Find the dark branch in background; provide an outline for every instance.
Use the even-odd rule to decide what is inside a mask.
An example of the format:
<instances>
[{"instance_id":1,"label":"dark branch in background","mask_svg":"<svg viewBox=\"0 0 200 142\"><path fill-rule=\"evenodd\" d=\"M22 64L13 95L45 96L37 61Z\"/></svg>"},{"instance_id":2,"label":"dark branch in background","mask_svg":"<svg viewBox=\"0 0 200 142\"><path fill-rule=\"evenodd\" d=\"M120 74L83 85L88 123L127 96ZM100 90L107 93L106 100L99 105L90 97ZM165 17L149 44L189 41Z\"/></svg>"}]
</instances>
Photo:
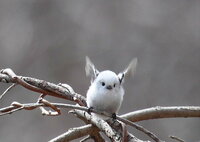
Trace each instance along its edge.
<instances>
[{"instance_id":1,"label":"dark branch in background","mask_svg":"<svg viewBox=\"0 0 200 142\"><path fill-rule=\"evenodd\" d=\"M32 110L40 107L43 115L52 115L50 116L60 115L60 108L65 108L74 109L71 112L86 123L86 125L79 127L70 129L65 133L51 140L50 142L60 142L72 140L83 136L90 135L83 140L83 141L89 138L91 138L99 142L103 141L103 139L99 133L101 131L105 133L112 141L124 141L141 142L145 142L137 138L128 132L126 132L124 127L125 125L121 123L122 122L139 130L151 137L154 141L159 142L161 141L157 136L144 128L134 123L132 123L144 120L163 118L178 117L200 117L200 107L190 106L185 106L163 107L154 107L146 109L136 111L125 114L117 117L120 122L116 121L105 121L96 117L92 116L87 113L88 109L86 105L85 97L79 94L75 93L73 89L69 85L65 84L58 84L58 85L45 81L33 78L27 77L18 76L10 69L5 69L0 71L0 82L9 83L13 83L0 97L0 99L11 89L17 84L18 84L32 91L37 92L42 94L36 103L22 104L17 102L13 102L10 106L0 109L0 115L10 114L17 111L22 110ZM74 105L58 103L51 103L43 98L48 95L68 100L80 104L78 105ZM106 114L93 110L93 112L107 116L110 116L110 114ZM52 110L46 110L46 108L50 108ZM89 124L92 123L93 125Z\"/></svg>"}]
</instances>

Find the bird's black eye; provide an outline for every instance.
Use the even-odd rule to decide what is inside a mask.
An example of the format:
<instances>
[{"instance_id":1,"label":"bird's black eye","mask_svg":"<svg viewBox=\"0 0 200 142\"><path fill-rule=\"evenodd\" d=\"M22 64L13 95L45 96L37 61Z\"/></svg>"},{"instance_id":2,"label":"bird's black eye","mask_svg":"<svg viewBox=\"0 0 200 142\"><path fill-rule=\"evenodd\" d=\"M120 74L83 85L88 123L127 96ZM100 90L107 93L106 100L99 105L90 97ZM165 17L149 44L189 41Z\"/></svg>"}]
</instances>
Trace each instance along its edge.
<instances>
[{"instance_id":1,"label":"bird's black eye","mask_svg":"<svg viewBox=\"0 0 200 142\"><path fill-rule=\"evenodd\" d=\"M104 82L100 83L103 85L101 86L105 86L105 83Z\"/></svg>"},{"instance_id":2,"label":"bird's black eye","mask_svg":"<svg viewBox=\"0 0 200 142\"><path fill-rule=\"evenodd\" d=\"M115 87L117 85L115 84L112 86Z\"/></svg>"}]
</instances>

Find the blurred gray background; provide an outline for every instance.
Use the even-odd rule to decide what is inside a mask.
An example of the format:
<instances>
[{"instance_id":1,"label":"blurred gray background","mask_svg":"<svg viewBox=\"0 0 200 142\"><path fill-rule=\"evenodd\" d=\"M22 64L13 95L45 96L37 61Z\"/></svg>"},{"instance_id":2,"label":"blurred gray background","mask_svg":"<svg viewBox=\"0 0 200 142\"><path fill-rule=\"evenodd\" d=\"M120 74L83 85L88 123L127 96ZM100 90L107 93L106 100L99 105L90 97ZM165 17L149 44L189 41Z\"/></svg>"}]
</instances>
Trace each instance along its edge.
<instances>
[{"instance_id":1,"label":"blurred gray background","mask_svg":"<svg viewBox=\"0 0 200 142\"><path fill-rule=\"evenodd\" d=\"M73 87L76 92L85 95L90 83L89 79L85 75L85 56L88 55L95 64L99 70L109 69L119 73L125 68L132 58L137 57L139 62L135 76L126 80L124 86L126 90L123 104L120 110L119 114L123 114L135 110L156 106L160 106L199 105L200 95L200 18L200 1L196 0L169 0L165 1L157 0L127 0L125 1L117 0L30 0L0 0L0 69L5 68L12 68L18 75L29 76L49 81L55 83L67 83ZM39 110L23 111L14 113L10 115L0 117L0 141L3 142L44 142L49 140L68 130L71 127L80 126L84 124L78 119L64 110L61 116L54 117L42 116ZM168 138L169 135L175 135L187 141L194 142L200 140L200 122L199 118L174 118L172 119L165 119L144 121L139 123L153 132L165 141L173 141ZM0 102L0 107L5 107L14 101L18 101L22 103L35 102L39 94L27 90L19 86L8 93ZM130 131L140 138L147 139L144 135L130 127ZM10 85L0 83L0 94ZM48 99L54 102L70 102L55 98L48 97Z\"/></svg>"}]
</instances>

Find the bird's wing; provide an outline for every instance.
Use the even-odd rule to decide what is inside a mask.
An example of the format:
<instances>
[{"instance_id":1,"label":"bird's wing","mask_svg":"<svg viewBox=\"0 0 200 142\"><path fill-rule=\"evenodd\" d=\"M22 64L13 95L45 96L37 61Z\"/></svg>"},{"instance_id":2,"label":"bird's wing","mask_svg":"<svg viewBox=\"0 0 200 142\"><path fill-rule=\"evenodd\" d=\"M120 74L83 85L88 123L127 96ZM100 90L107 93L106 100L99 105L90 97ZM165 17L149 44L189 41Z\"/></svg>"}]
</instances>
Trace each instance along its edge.
<instances>
[{"instance_id":1,"label":"bird's wing","mask_svg":"<svg viewBox=\"0 0 200 142\"><path fill-rule=\"evenodd\" d=\"M98 76L99 72L95 67L93 63L91 61L87 55L86 58L86 67L85 65L86 76L92 77L91 78L91 83L94 81L97 76Z\"/></svg>"}]
</instances>

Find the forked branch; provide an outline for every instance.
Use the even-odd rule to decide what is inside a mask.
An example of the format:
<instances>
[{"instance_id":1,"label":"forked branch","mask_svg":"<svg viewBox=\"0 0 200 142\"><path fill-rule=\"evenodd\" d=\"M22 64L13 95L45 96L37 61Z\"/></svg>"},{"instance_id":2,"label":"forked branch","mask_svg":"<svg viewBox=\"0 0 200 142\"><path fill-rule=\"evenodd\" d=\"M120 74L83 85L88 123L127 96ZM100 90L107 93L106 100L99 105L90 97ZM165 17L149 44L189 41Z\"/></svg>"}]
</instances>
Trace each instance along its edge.
<instances>
[{"instance_id":1,"label":"forked branch","mask_svg":"<svg viewBox=\"0 0 200 142\"><path fill-rule=\"evenodd\" d=\"M122 138L123 134L122 129L119 129L120 123L110 123L103 120L90 115L87 113L88 109L86 106L86 101L85 97L75 92L69 85L65 84L54 84L46 81L33 78L29 77L25 77L16 75L11 69L4 69L0 71L0 82L9 83L13 83L0 97L0 99L11 89L17 84L22 86L32 91L37 92L44 95L43 96L48 95L68 100L76 103L80 105L76 105L57 103L53 103L49 102L43 98L40 99L35 103L22 104L17 102L13 102L9 107L0 108L0 115L10 114L17 111L24 110L32 110L37 108L41 108L43 115L60 115L60 108L64 108L73 109L73 113L87 123L91 123L84 126L79 127L70 129L65 133L50 141L51 142L56 142L67 141L79 138L80 137L89 135L91 136L86 138L91 138L98 139L99 137L99 141L102 141L102 137L99 135L99 131L103 131L112 141L124 141L141 142L145 142L137 138L131 134L127 132L127 138L124 139ZM186 117L200 117L200 107L194 106L180 106L166 107L162 107L156 106L158 107L154 107L141 110L134 111L117 117L117 119L126 124L137 128L145 133L150 136L153 140L157 142L161 141L157 136L149 131L144 129L133 122L143 121L144 120L165 118ZM105 114L94 110L92 112L104 115L109 116L109 114ZM47 111L46 108L49 108L54 111Z\"/></svg>"}]
</instances>

